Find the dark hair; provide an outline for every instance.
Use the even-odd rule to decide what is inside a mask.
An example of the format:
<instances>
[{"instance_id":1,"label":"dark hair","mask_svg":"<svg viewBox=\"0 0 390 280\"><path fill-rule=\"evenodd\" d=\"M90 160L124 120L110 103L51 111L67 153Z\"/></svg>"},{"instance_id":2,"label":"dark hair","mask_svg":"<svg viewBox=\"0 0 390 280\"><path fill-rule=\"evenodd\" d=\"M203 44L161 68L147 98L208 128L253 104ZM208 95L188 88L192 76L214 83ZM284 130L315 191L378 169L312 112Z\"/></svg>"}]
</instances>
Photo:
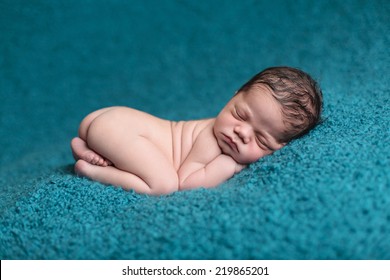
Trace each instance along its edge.
<instances>
[{"instance_id":1,"label":"dark hair","mask_svg":"<svg viewBox=\"0 0 390 280\"><path fill-rule=\"evenodd\" d=\"M322 109L322 92L315 80L306 73L298 69L290 67L274 67L268 68L257 74L241 87L237 93L247 92L257 86L263 85L270 89L274 98L280 103L285 125L287 126L287 129L279 141L282 143L286 143L292 140L300 137L306 134L320 122L320 117Z\"/></svg>"}]
</instances>

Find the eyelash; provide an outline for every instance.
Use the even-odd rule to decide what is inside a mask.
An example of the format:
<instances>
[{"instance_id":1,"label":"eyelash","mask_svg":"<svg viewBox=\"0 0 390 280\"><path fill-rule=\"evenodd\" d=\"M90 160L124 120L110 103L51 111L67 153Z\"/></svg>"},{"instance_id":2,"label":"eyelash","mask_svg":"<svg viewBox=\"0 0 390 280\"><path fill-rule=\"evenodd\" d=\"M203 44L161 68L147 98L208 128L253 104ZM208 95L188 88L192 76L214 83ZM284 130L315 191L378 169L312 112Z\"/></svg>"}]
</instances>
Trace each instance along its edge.
<instances>
[{"instance_id":1,"label":"eyelash","mask_svg":"<svg viewBox=\"0 0 390 280\"><path fill-rule=\"evenodd\" d=\"M239 114L237 109L235 108L234 112L237 118L241 120L245 120L245 118L240 114Z\"/></svg>"},{"instance_id":2,"label":"eyelash","mask_svg":"<svg viewBox=\"0 0 390 280\"><path fill-rule=\"evenodd\" d=\"M261 144L261 146L262 146L267 150L273 150L271 149L257 136L256 137L257 142Z\"/></svg>"}]
</instances>

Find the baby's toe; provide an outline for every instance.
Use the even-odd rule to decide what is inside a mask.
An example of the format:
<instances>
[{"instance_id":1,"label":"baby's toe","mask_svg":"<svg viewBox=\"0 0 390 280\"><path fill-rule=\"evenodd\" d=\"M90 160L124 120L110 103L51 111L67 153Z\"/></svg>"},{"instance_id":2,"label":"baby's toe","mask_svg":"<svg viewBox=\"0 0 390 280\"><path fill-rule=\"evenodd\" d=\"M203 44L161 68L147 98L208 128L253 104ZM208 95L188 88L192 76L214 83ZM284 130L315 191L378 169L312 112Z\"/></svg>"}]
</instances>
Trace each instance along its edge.
<instances>
[{"instance_id":1,"label":"baby's toe","mask_svg":"<svg viewBox=\"0 0 390 280\"><path fill-rule=\"evenodd\" d=\"M104 159L100 158L99 157L98 164L100 166L104 166Z\"/></svg>"},{"instance_id":2,"label":"baby's toe","mask_svg":"<svg viewBox=\"0 0 390 280\"><path fill-rule=\"evenodd\" d=\"M82 158L89 163L92 163L93 159L92 155L89 153L88 153Z\"/></svg>"},{"instance_id":3,"label":"baby's toe","mask_svg":"<svg viewBox=\"0 0 390 280\"><path fill-rule=\"evenodd\" d=\"M101 163L100 158L96 158L95 161L95 165L101 165Z\"/></svg>"},{"instance_id":4,"label":"baby's toe","mask_svg":"<svg viewBox=\"0 0 390 280\"><path fill-rule=\"evenodd\" d=\"M91 154L89 157L90 160L89 163L94 164L96 164L97 158L96 160L96 156Z\"/></svg>"}]
</instances>

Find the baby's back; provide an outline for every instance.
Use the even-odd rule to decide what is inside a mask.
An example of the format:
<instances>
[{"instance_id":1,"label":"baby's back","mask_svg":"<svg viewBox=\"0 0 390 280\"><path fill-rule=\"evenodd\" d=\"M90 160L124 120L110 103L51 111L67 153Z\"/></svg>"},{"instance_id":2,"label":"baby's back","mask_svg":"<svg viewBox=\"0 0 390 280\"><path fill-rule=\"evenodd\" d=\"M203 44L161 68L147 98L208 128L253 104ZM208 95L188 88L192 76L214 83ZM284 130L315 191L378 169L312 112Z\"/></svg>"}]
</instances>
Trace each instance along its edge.
<instances>
[{"instance_id":1,"label":"baby's back","mask_svg":"<svg viewBox=\"0 0 390 280\"><path fill-rule=\"evenodd\" d=\"M135 141L139 137L144 137L153 143L168 159L172 164L177 172L181 165L190 152L194 142L201 131L205 129L215 119L207 119L191 121L170 121L156 117L150 114L128 107L116 107L102 115L100 121L106 129L105 133L119 134L126 133L126 139L132 139ZM132 144L130 140L129 148ZM106 131L108 129L113 131Z\"/></svg>"},{"instance_id":2,"label":"baby's back","mask_svg":"<svg viewBox=\"0 0 390 280\"><path fill-rule=\"evenodd\" d=\"M187 121L171 122L172 146L172 153L173 165L177 171L188 155L192 148L195 141L199 135L214 119L201 119L203 120Z\"/></svg>"}]
</instances>

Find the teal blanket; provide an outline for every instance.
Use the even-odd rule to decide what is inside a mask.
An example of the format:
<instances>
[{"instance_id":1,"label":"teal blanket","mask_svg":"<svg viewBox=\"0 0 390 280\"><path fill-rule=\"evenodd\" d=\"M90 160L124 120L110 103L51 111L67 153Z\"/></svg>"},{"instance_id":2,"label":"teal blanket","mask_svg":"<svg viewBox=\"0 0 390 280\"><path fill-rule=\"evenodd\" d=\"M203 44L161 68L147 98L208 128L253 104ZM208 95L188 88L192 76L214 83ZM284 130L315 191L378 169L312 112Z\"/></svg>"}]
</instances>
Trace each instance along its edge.
<instances>
[{"instance_id":1,"label":"teal blanket","mask_svg":"<svg viewBox=\"0 0 390 280\"><path fill-rule=\"evenodd\" d=\"M390 259L390 54L390 1L250 1L174 1L112 0L80 1L4 0L0 4L0 259ZM92 110L113 105L130 106L173 121L214 117L241 85L258 71L273 65L287 65L300 68L312 74L322 86L325 104L323 124L306 136L291 143L281 150L257 162L217 188L186 191L158 197L137 194L77 177L73 172L73 161L68 143L76 134L81 119Z\"/></svg>"}]
</instances>

